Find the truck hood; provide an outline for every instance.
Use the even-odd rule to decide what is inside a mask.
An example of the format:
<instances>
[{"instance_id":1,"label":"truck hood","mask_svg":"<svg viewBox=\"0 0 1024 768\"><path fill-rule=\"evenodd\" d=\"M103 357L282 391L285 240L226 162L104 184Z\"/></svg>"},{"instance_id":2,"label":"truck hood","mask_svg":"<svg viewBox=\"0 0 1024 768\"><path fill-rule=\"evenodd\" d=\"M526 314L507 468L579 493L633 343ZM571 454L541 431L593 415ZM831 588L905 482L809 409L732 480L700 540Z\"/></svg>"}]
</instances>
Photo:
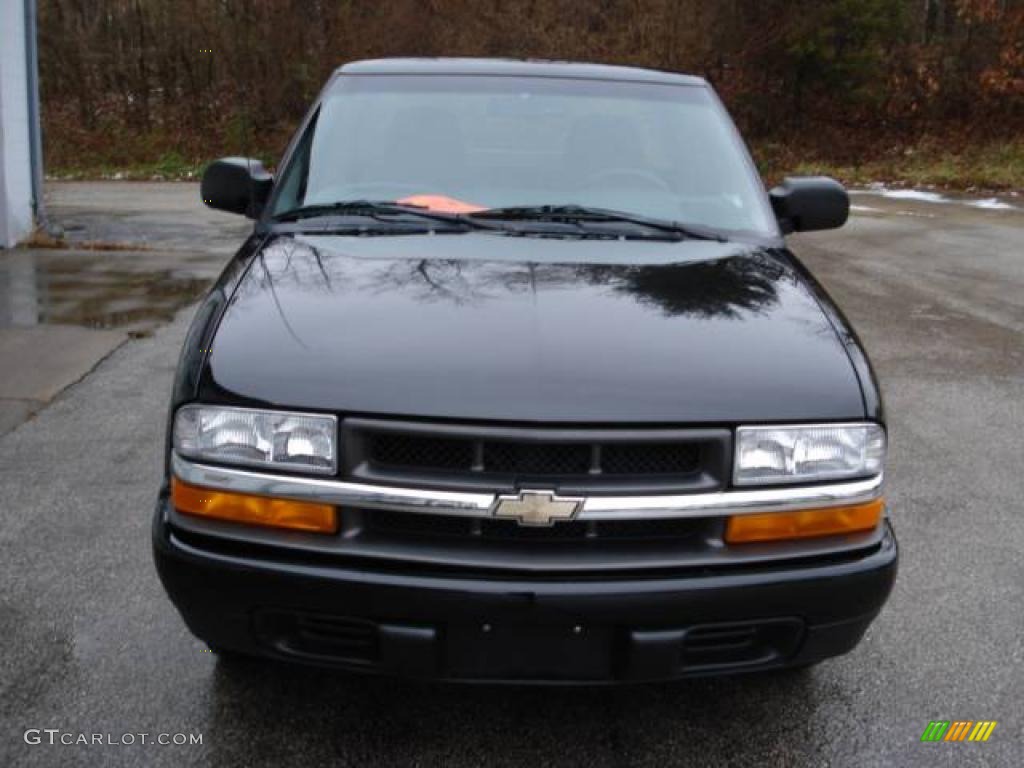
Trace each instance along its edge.
<instances>
[{"instance_id":1,"label":"truck hood","mask_svg":"<svg viewBox=\"0 0 1024 768\"><path fill-rule=\"evenodd\" d=\"M844 346L821 306L817 288L804 279L788 251L734 243L548 239L469 233L375 237L324 235L276 236L255 256L219 324L199 389L202 399L350 413L453 419L572 423L722 423L864 418L860 385Z\"/></svg>"}]
</instances>

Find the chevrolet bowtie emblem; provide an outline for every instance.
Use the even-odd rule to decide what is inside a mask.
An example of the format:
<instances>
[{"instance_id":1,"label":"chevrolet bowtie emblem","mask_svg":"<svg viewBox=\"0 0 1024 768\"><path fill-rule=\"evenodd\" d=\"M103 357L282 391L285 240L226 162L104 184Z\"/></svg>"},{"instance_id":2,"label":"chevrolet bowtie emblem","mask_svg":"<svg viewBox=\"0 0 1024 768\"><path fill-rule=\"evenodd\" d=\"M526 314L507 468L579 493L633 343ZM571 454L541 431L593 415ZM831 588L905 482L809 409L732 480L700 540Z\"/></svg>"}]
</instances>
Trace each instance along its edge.
<instances>
[{"instance_id":1,"label":"chevrolet bowtie emblem","mask_svg":"<svg viewBox=\"0 0 1024 768\"><path fill-rule=\"evenodd\" d=\"M549 491L539 491L525 490L516 495L499 495L492 506L491 513L496 518L515 519L521 526L552 526L555 522L573 519L583 504L583 498L574 498L560 497Z\"/></svg>"}]
</instances>

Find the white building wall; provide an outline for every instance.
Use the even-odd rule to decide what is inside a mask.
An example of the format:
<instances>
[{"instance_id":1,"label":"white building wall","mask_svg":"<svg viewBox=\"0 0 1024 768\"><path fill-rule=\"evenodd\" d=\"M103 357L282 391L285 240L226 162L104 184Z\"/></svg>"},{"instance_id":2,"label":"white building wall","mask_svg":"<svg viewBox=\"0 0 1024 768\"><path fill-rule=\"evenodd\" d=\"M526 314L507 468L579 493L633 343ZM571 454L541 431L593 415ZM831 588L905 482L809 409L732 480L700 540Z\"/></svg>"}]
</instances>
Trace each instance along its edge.
<instances>
[{"instance_id":1,"label":"white building wall","mask_svg":"<svg viewBox=\"0 0 1024 768\"><path fill-rule=\"evenodd\" d=\"M32 177L28 115L28 97L25 40L25 5L23 0L0 0L0 247L11 247L30 233L33 226L32 203Z\"/></svg>"}]
</instances>

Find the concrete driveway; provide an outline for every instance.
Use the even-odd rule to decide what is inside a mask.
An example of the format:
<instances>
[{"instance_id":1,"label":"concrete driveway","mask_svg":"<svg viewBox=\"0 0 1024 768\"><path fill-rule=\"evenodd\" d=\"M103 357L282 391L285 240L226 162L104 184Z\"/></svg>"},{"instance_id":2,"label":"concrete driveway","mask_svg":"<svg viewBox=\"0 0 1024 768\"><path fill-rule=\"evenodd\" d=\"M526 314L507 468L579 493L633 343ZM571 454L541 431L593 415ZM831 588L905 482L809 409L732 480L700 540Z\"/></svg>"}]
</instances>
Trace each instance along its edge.
<instances>
[{"instance_id":1,"label":"concrete driveway","mask_svg":"<svg viewBox=\"0 0 1024 768\"><path fill-rule=\"evenodd\" d=\"M888 606L855 653L808 671L616 690L449 687L360 678L273 664L223 665L189 634L160 587L150 560L149 532L171 376L190 312L118 347L89 374L0 441L0 631L6 642L0 661L0 765L588 765L885 766L1020 765L1024 760L1024 240L1024 212L858 196L856 214L845 230L795 238L794 245L852 318L878 367L887 401L891 431L890 500L902 550L901 574ZM99 230L119 204L143 220L160 204L169 204L174 222L155 221L150 246L165 249L170 261L224 259L223 248L208 257L201 239L187 238L192 213L205 217L194 185L98 185L56 188L57 197L78 196L79 218ZM998 720L989 743L919 743L927 723L934 720ZM132 743L55 745L25 743L26 729L54 729ZM159 734L201 735L202 744L157 745Z\"/></svg>"}]
</instances>

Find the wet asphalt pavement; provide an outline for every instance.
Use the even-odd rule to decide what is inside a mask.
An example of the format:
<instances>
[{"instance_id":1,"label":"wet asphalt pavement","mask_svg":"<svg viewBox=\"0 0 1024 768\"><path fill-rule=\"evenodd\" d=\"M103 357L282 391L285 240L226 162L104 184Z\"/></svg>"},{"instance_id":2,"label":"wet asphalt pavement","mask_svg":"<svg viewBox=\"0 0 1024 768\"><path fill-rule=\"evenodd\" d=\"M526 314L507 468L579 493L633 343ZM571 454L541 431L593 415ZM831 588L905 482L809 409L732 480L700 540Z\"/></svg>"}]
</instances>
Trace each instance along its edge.
<instances>
[{"instance_id":1,"label":"wet asphalt pavement","mask_svg":"<svg viewBox=\"0 0 1024 768\"><path fill-rule=\"evenodd\" d=\"M146 337L129 340L36 416L0 438L0 631L6 642L0 661L0 766L75 765L534 765L665 765L848 766L1021 765L1024 757L1024 211L975 210L964 206L858 196L856 215L844 230L794 238L794 246L852 318L881 376L890 422L889 500L902 549L901 571L891 601L854 653L807 671L623 689L539 689L442 686L360 678L276 664L223 665L188 633L160 586L151 563L149 533L171 377L190 311ZM128 207L136 228L175 241L162 247L182 259L221 260L238 226L207 255L203 236L189 234L189 210L203 216L195 185L107 185L68 185L59 191L65 214L103 232L105 211ZM998 720L988 744L921 743L921 732L932 719ZM86 745L26 744L26 729L59 729L62 734L99 734L135 744ZM161 734L202 735L202 745L142 744L142 732L151 743ZM118 216L111 235L133 237L133 230ZM206 220L196 233L217 229L216 220Z\"/></svg>"}]
</instances>

